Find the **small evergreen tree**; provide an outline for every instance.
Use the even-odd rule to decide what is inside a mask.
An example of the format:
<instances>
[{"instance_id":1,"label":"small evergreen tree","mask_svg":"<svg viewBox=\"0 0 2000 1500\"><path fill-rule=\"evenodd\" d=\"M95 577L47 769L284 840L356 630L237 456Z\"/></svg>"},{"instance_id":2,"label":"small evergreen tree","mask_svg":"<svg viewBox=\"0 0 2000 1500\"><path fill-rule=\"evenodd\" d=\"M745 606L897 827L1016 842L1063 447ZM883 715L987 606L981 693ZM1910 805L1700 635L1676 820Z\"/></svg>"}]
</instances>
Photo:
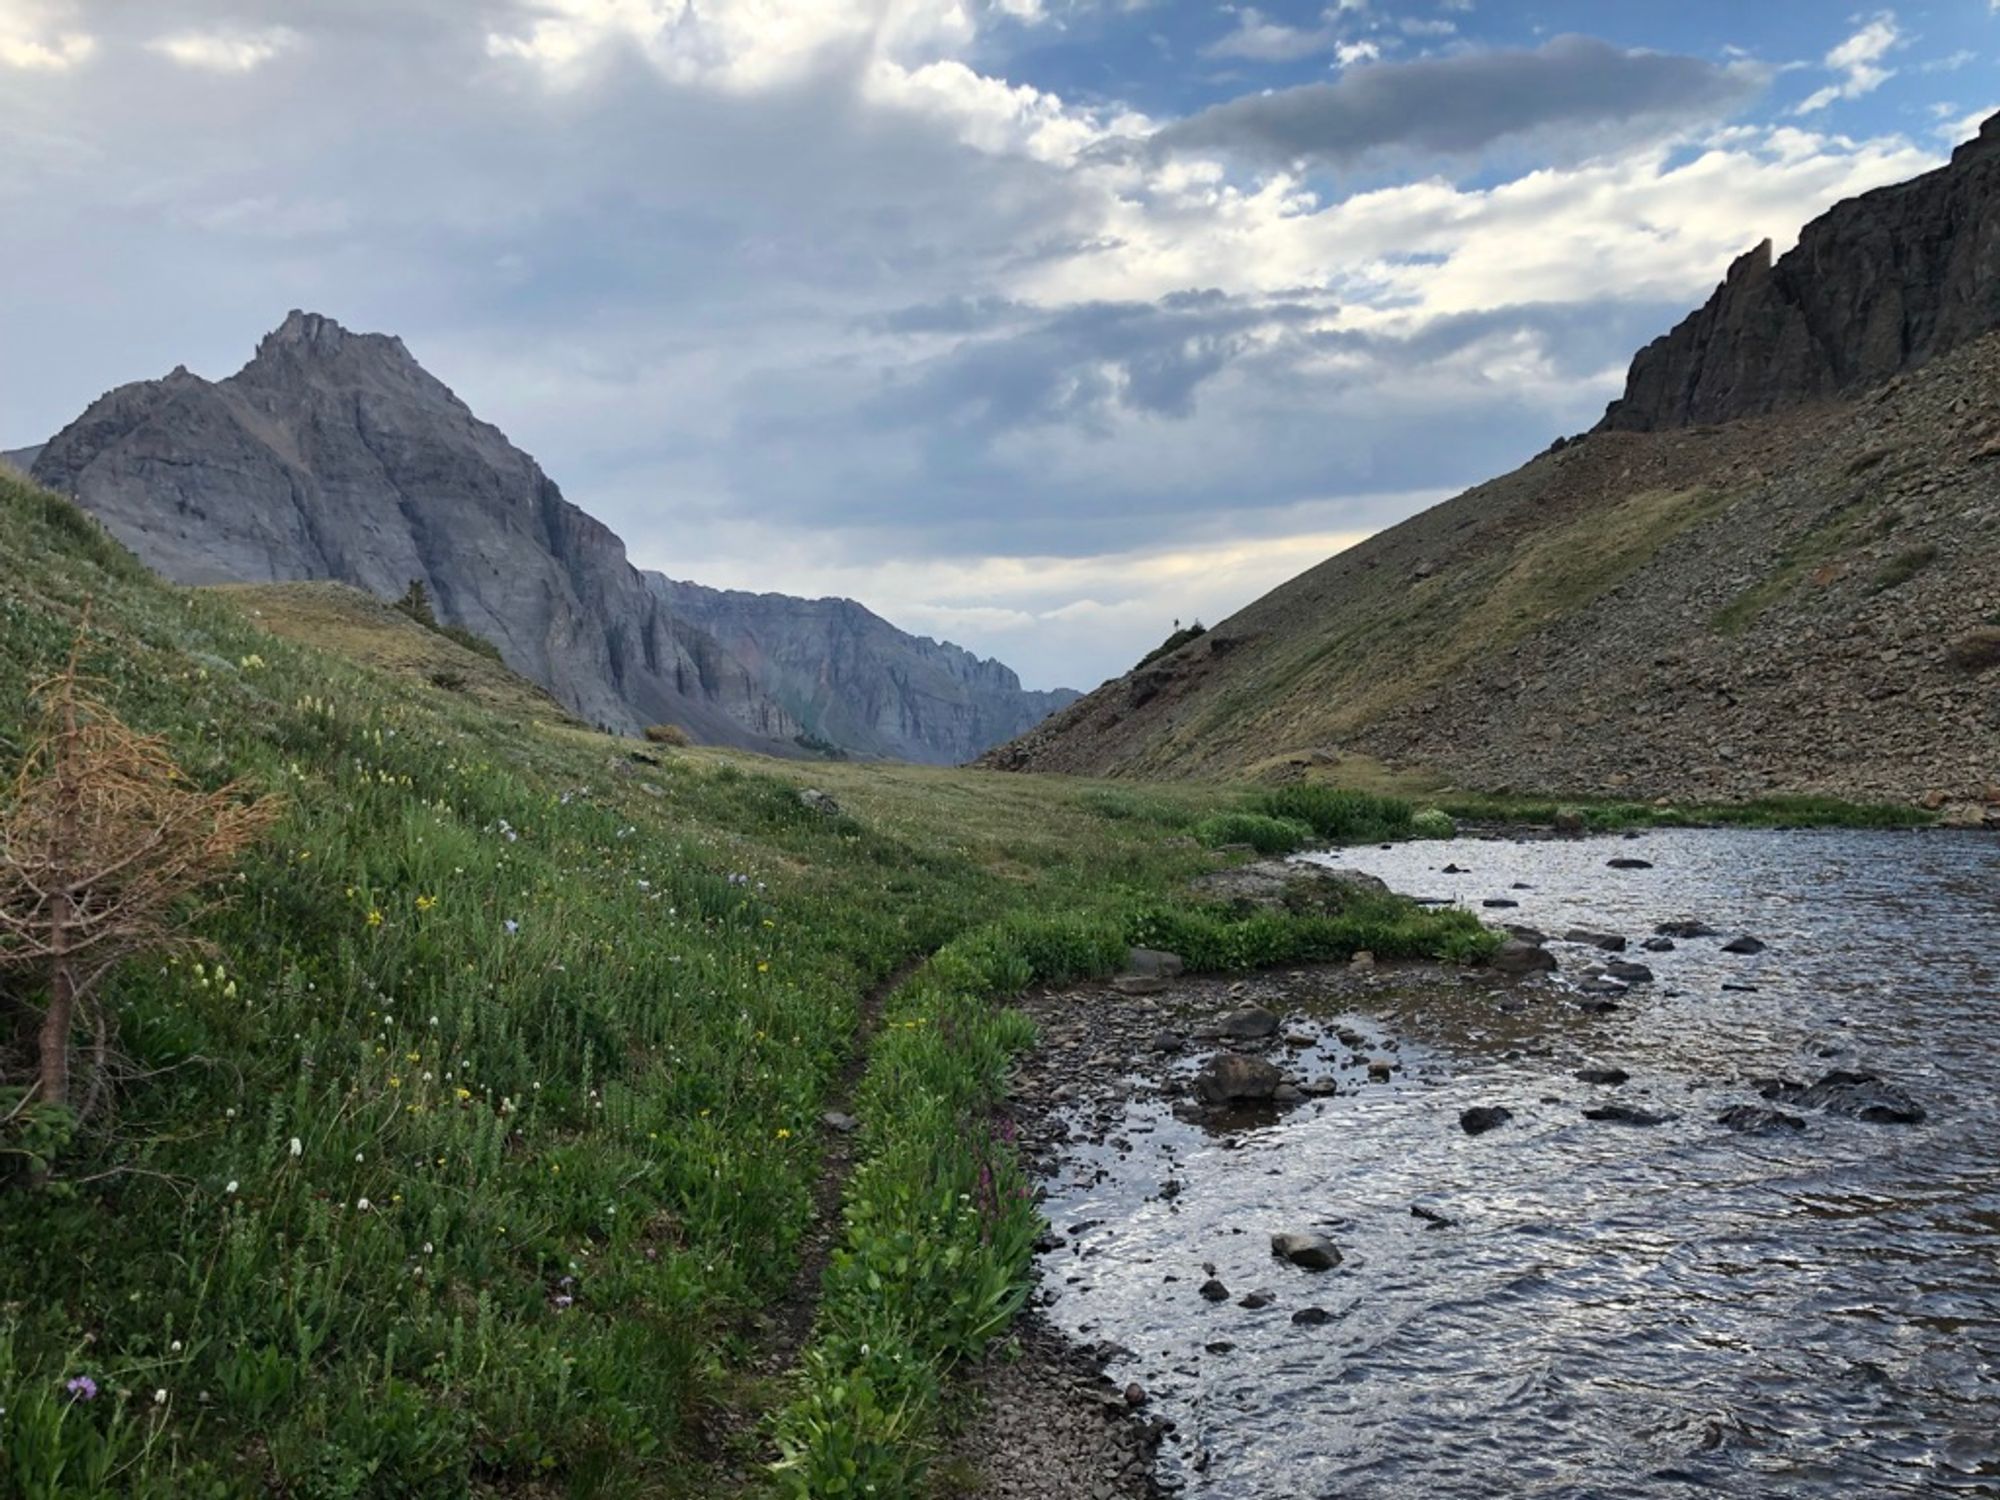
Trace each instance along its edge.
<instances>
[{"instance_id":1,"label":"small evergreen tree","mask_svg":"<svg viewBox=\"0 0 2000 1500\"><path fill-rule=\"evenodd\" d=\"M431 629L438 629L438 623L425 585L421 579L412 579L404 596L397 601L395 607L419 623Z\"/></svg>"}]
</instances>

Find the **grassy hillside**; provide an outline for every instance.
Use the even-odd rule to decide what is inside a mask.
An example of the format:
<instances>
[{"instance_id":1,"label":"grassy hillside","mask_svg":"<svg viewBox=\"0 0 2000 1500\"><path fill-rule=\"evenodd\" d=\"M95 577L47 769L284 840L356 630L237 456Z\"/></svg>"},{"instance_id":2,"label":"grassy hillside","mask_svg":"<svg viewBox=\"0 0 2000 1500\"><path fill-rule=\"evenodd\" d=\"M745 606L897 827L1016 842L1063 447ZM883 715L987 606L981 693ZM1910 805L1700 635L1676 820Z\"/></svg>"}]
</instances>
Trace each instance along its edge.
<instances>
[{"instance_id":1,"label":"grassy hillside","mask_svg":"<svg viewBox=\"0 0 2000 1500\"><path fill-rule=\"evenodd\" d=\"M943 1373L1003 1325L1021 1296L1033 1219L993 1114L1025 1028L997 1002L1035 979L1109 970L1133 937L1167 937L1211 968L1347 952L1476 954L1484 940L1471 919L1383 901L1331 917L1245 920L1184 905L1180 884L1220 858L1183 831L1244 799L1215 788L1112 790L1091 783L867 766L801 766L707 752L656 752L565 725L497 677L437 685L438 644L333 595L231 595L162 587L66 502L0 478L0 755L11 765L29 738L29 687L65 659L90 599L83 665L130 723L161 735L201 785L241 778L283 797L283 819L225 886L228 906L201 919L202 953L122 969L109 992L120 1021L115 1107L70 1129L25 1093L25 1027L42 998L0 968L0 1492L30 1496L709 1495L721 1489L716 1431L746 1432L752 1458L780 1442L789 1462L769 1482L794 1494L912 1493L935 1430ZM788 1291L822 1162L822 1101L863 1045L858 1158L817 1332L798 1373L775 1392L747 1382L759 1313ZM869 1045L864 996L912 962ZM796 796L808 777L845 810L815 811ZM331 644L396 670L364 666L300 642Z\"/></svg>"},{"instance_id":2,"label":"grassy hillside","mask_svg":"<svg viewBox=\"0 0 2000 1500\"><path fill-rule=\"evenodd\" d=\"M1788 793L1910 800L1930 791L1975 804L1999 775L2000 718L1976 641L2000 619L2000 583L1986 562L1986 537L2000 508L2000 343L1988 338L1859 401L1716 427L1650 434L1600 433L1551 453L1322 563L1178 648L1150 660L987 759L1011 768L1150 777L1271 777L1386 764L1416 783L1448 781L1474 789L1729 800Z\"/></svg>"}]
</instances>

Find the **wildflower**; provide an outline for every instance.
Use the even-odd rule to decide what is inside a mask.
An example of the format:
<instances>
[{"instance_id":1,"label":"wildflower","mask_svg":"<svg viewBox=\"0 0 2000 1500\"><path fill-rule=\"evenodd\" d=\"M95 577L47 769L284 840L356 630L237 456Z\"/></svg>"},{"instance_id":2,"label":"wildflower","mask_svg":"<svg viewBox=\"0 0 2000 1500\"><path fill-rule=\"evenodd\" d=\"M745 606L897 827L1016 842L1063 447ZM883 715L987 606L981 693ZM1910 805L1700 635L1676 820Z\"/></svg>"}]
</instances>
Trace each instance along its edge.
<instances>
[{"instance_id":1,"label":"wildflower","mask_svg":"<svg viewBox=\"0 0 2000 1500\"><path fill-rule=\"evenodd\" d=\"M372 928L381 926L384 921L384 916L380 909L371 907L365 918L366 925Z\"/></svg>"},{"instance_id":2,"label":"wildflower","mask_svg":"<svg viewBox=\"0 0 2000 1500\"><path fill-rule=\"evenodd\" d=\"M768 973L770 965L767 961L760 961L756 967L758 973Z\"/></svg>"},{"instance_id":3,"label":"wildflower","mask_svg":"<svg viewBox=\"0 0 2000 1500\"><path fill-rule=\"evenodd\" d=\"M569 1309L574 1303L574 1298L568 1293L559 1293L552 1298L552 1305L556 1311L560 1312Z\"/></svg>"},{"instance_id":4,"label":"wildflower","mask_svg":"<svg viewBox=\"0 0 2000 1500\"><path fill-rule=\"evenodd\" d=\"M153 1395L153 1400L155 1405L165 1405L168 1398L168 1391L164 1388L157 1388Z\"/></svg>"},{"instance_id":5,"label":"wildflower","mask_svg":"<svg viewBox=\"0 0 2000 1500\"><path fill-rule=\"evenodd\" d=\"M430 895L419 895L416 899L415 906L421 912L426 912L434 908L437 903L437 898Z\"/></svg>"},{"instance_id":6,"label":"wildflower","mask_svg":"<svg viewBox=\"0 0 2000 1500\"><path fill-rule=\"evenodd\" d=\"M237 1193L239 1186L238 1180L232 1179L226 1185L224 1190L226 1195L233 1195Z\"/></svg>"},{"instance_id":7,"label":"wildflower","mask_svg":"<svg viewBox=\"0 0 2000 1500\"><path fill-rule=\"evenodd\" d=\"M182 1352L183 1346L182 1341L176 1339L171 1342L170 1347L170 1352L178 1354Z\"/></svg>"},{"instance_id":8,"label":"wildflower","mask_svg":"<svg viewBox=\"0 0 2000 1500\"><path fill-rule=\"evenodd\" d=\"M372 1206L369 1199L365 1196L357 1199L355 1206L360 1212L369 1212Z\"/></svg>"},{"instance_id":9,"label":"wildflower","mask_svg":"<svg viewBox=\"0 0 2000 1500\"><path fill-rule=\"evenodd\" d=\"M79 1375L66 1382L65 1389L72 1397L81 1402L95 1401L99 1393L99 1388L94 1379L87 1375Z\"/></svg>"},{"instance_id":10,"label":"wildflower","mask_svg":"<svg viewBox=\"0 0 2000 1500\"><path fill-rule=\"evenodd\" d=\"M503 928L508 935L513 935L519 932L520 923L517 920L511 919L507 919L503 921Z\"/></svg>"},{"instance_id":11,"label":"wildflower","mask_svg":"<svg viewBox=\"0 0 2000 1500\"><path fill-rule=\"evenodd\" d=\"M776 1132L776 1138L780 1140L785 1140L790 1138L792 1132L787 1128L780 1127Z\"/></svg>"}]
</instances>

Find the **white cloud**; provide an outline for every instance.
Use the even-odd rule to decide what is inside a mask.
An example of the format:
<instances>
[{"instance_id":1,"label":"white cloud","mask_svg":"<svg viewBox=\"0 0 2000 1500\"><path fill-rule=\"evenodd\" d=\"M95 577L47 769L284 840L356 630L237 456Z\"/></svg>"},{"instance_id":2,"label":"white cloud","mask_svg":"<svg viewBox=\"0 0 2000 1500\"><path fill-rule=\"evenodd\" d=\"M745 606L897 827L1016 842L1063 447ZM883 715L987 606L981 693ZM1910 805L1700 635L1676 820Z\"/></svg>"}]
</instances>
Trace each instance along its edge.
<instances>
[{"instance_id":1,"label":"white cloud","mask_svg":"<svg viewBox=\"0 0 2000 1500\"><path fill-rule=\"evenodd\" d=\"M674 81L754 91L799 78L835 53L899 59L953 56L969 45L977 33L976 13L962 0L538 0L539 16L524 27L495 29L486 41L492 55L528 61L561 73L571 72L618 43L634 47ZM1018 1L1003 8L1014 20L1039 17L1040 5Z\"/></svg>"},{"instance_id":2,"label":"white cloud","mask_svg":"<svg viewBox=\"0 0 2000 1500\"><path fill-rule=\"evenodd\" d=\"M1824 59L1826 67L1840 75L1837 81L1818 90L1796 108L1801 115L1818 111L1838 101L1855 99L1872 92L1893 76L1895 70L1884 65L1884 59L1902 42L1894 12L1883 12L1829 52Z\"/></svg>"},{"instance_id":3,"label":"white cloud","mask_svg":"<svg viewBox=\"0 0 2000 1500\"><path fill-rule=\"evenodd\" d=\"M298 34L282 26L255 31L228 29L180 32L157 37L147 43L148 49L186 67L217 73L249 73L298 43Z\"/></svg>"},{"instance_id":4,"label":"white cloud","mask_svg":"<svg viewBox=\"0 0 2000 1500\"><path fill-rule=\"evenodd\" d=\"M29 71L59 73L68 71L89 60L98 48L94 37L69 25L76 7L47 0L0 0L0 66Z\"/></svg>"},{"instance_id":5,"label":"white cloud","mask_svg":"<svg viewBox=\"0 0 2000 1500\"><path fill-rule=\"evenodd\" d=\"M1340 39L1331 25L1303 28L1272 20L1254 7L1246 6L1237 12L1235 28L1203 48L1203 56L1230 57L1263 62L1293 61L1333 49Z\"/></svg>"}]
</instances>

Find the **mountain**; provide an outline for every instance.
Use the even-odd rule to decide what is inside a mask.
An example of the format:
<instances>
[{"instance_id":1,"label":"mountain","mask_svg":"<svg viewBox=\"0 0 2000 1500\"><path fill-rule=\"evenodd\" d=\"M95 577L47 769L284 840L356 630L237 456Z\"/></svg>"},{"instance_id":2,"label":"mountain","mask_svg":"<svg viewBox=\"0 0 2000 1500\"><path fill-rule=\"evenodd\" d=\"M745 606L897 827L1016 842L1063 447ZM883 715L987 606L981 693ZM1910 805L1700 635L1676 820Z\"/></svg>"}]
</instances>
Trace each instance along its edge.
<instances>
[{"instance_id":1,"label":"mountain","mask_svg":"<svg viewBox=\"0 0 2000 1500\"><path fill-rule=\"evenodd\" d=\"M1599 429L1325 561L1194 640L1110 683L986 758L989 766L1102 774L1299 776L1349 757L1381 760L1483 789L1719 797L1811 791L1849 797L2000 797L2000 570L1992 565L1992 537L2000 532L2000 343L1994 217L2000 210L2000 125L1992 124L1944 170L1832 209L1773 267L1759 254L1740 264L1707 307L1635 360L1626 392Z\"/></svg>"},{"instance_id":2,"label":"mountain","mask_svg":"<svg viewBox=\"0 0 2000 1500\"><path fill-rule=\"evenodd\" d=\"M0 468L6 468L24 476L28 475L41 451L41 444L14 450L0 450Z\"/></svg>"},{"instance_id":3,"label":"mountain","mask_svg":"<svg viewBox=\"0 0 2000 1500\"><path fill-rule=\"evenodd\" d=\"M692 622L718 640L804 728L805 735L864 755L954 765L1019 734L1079 696L1072 690L1026 691L1013 671L996 660L980 658L958 646L904 633L853 600L718 590L648 572L647 582L673 615Z\"/></svg>"},{"instance_id":4,"label":"mountain","mask_svg":"<svg viewBox=\"0 0 2000 1500\"><path fill-rule=\"evenodd\" d=\"M1634 358L1624 396L1609 408L1602 429L1651 431L1766 414L1799 401L1836 395L1877 383L2000 327L2000 115L1995 115L1945 168L1842 202L1803 229L1797 246L1774 264L1769 240L1737 261L1710 302Z\"/></svg>"},{"instance_id":5,"label":"mountain","mask_svg":"<svg viewBox=\"0 0 2000 1500\"><path fill-rule=\"evenodd\" d=\"M927 760L962 760L1022 729L1061 698L1023 693L1008 669L897 631L853 605L868 628L826 605L760 595L716 613L751 659L725 644L630 563L620 538L567 500L536 463L420 366L398 338L350 332L328 318L295 310L236 375L213 383L184 370L108 392L39 450L27 450L35 480L74 497L144 561L173 581L190 584L339 580L392 600L420 581L439 621L492 641L508 664L586 721L630 732L654 723L680 724L699 740L796 755L805 743Z\"/></svg>"}]
</instances>

